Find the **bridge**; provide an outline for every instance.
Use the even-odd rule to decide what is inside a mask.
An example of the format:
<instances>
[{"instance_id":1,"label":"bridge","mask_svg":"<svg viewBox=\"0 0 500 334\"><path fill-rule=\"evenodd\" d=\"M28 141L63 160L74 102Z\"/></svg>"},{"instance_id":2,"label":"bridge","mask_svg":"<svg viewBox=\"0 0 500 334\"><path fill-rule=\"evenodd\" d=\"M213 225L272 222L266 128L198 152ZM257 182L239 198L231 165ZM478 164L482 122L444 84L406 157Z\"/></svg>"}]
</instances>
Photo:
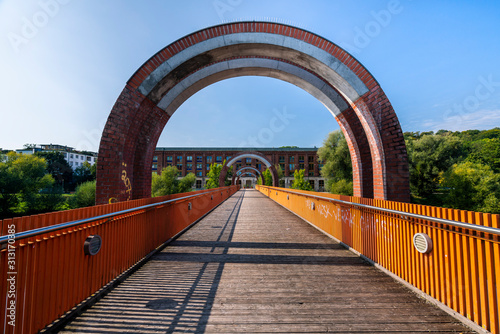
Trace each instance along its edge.
<instances>
[{"instance_id":1,"label":"bridge","mask_svg":"<svg viewBox=\"0 0 500 334\"><path fill-rule=\"evenodd\" d=\"M261 186L256 190L239 190L238 185L223 188L103 205L82 209L4 220L2 226L1 276L2 302L0 306L3 333L124 333L281 332L285 333L346 332L499 332L498 306L500 270L499 216L386 201Z\"/></svg>"},{"instance_id":2,"label":"bridge","mask_svg":"<svg viewBox=\"0 0 500 334\"><path fill-rule=\"evenodd\" d=\"M370 72L345 50L315 34L295 27L272 22L237 22L206 28L177 40L154 55L131 76L112 109L101 138L97 170L96 206L0 221L0 327L4 333L65 333L276 332L483 332L500 333L499 311L500 291L500 216L410 204L407 154L399 121L385 93ZM151 198L151 163L158 138L173 112L193 94L214 82L243 75L260 75L281 79L304 89L321 101L336 118L346 138L353 166L354 197L262 186L254 190L242 190L236 185L161 197ZM276 173L270 165L274 185L278 185Z\"/></svg>"}]
</instances>

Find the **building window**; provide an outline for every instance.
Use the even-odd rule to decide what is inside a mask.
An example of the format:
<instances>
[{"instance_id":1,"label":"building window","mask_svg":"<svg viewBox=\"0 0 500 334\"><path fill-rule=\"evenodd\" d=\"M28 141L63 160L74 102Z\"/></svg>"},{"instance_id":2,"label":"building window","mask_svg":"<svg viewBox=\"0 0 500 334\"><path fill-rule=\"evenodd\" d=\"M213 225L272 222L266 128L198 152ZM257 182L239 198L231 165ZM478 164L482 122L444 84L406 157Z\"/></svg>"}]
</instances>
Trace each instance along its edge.
<instances>
[{"instance_id":1,"label":"building window","mask_svg":"<svg viewBox=\"0 0 500 334\"><path fill-rule=\"evenodd\" d=\"M279 164L280 168L284 173L285 170L285 164Z\"/></svg>"},{"instance_id":2,"label":"building window","mask_svg":"<svg viewBox=\"0 0 500 334\"><path fill-rule=\"evenodd\" d=\"M73 154L70 154L70 159L73 159Z\"/></svg>"},{"instance_id":3,"label":"building window","mask_svg":"<svg viewBox=\"0 0 500 334\"><path fill-rule=\"evenodd\" d=\"M82 155L80 159L83 160L84 160L84 156Z\"/></svg>"},{"instance_id":4,"label":"building window","mask_svg":"<svg viewBox=\"0 0 500 334\"><path fill-rule=\"evenodd\" d=\"M199 189L202 187L202 180L196 180L196 188Z\"/></svg>"},{"instance_id":5,"label":"building window","mask_svg":"<svg viewBox=\"0 0 500 334\"><path fill-rule=\"evenodd\" d=\"M284 163L285 161L285 157L283 156L279 156L279 161L280 163Z\"/></svg>"},{"instance_id":6,"label":"building window","mask_svg":"<svg viewBox=\"0 0 500 334\"><path fill-rule=\"evenodd\" d=\"M207 159L207 163L210 164L212 163L212 156L207 156L206 159Z\"/></svg>"},{"instance_id":7,"label":"building window","mask_svg":"<svg viewBox=\"0 0 500 334\"><path fill-rule=\"evenodd\" d=\"M261 170L262 166L262 164L258 163L256 165L256 169Z\"/></svg>"},{"instance_id":8,"label":"building window","mask_svg":"<svg viewBox=\"0 0 500 334\"><path fill-rule=\"evenodd\" d=\"M299 165L299 169L305 169L305 167L303 163L300 163Z\"/></svg>"},{"instance_id":9,"label":"building window","mask_svg":"<svg viewBox=\"0 0 500 334\"><path fill-rule=\"evenodd\" d=\"M199 177L202 177L202 173L203 172L199 171L195 174Z\"/></svg>"},{"instance_id":10,"label":"building window","mask_svg":"<svg viewBox=\"0 0 500 334\"><path fill-rule=\"evenodd\" d=\"M289 170L291 171L295 170L295 164L289 164Z\"/></svg>"},{"instance_id":11,"label":"building window","mask_svg":"<svg viewBox=\"0 0 500 334\"><path fill-rule=\"evenodd\" d=\"M304 156L299 156L299 162L304 162Z\"/></svg>"},{"instance_id":12,"label":"building window","mask_svg":"<svg viewBox=\"0 0 500 334\"><path fill-rule=\"evenodd\" d=\"M210 165L206 165L206 170L209 171L210 169Z\"/></svg>"},{"instance_id":13,"label":"building window","mask_svg":"<svg viewBox=\"0 0 500 334\"><path fill-rule=\"evenodd\" d=\"M167 162L171 162L170 163L173 161L172 156L167 156Z\"/></svg>"},{"instance_id":14,"label":"building window","mask_svg":"<svg viewBox=\"0 0 500 334\"><path fill-rule=\"evenodd\" d=\"M314 156L308 156L308 161L309 163L313 163L314 161Z\"/></svg>"},{"instance_id":15,"label":"building window","mask_svg":"<svg viewBox=\"0 0 500 334\"><path fill-rule=\"evenodd\" d=\"M166 167L171 167L173 165L171 164L167 164Z\"/></svg>"},{"instance_id":16,"label":"building window","mask_svg":"<svg viewBox=\"0 0 500 334\"><path fill-rule=\"evenodd\" d=\"M216 158L216 162L219 163L220 163L224 160L222 160L222 156L217 156Z\"/></svg>"},{"instance_id":17,"label":"building window","mask_svg":"<svg viewBox=\"0 0 500 334\"><path fill-rule=\"evenodd\" d=\"M314 175L314 171L309 170L311 171L308 172L308 176L313 177Z\"/></svg>"},{"instance_id":18,"label":"building window","mask_svg":"<svg viewBox=\"0 0 500 334\"><path fill-rule=\"evenodd\" d=\"M247 164L251 164L252 160L252 158L246 158L246 162Z\"/></svg>"},{"instance_id":19,"label":"building window","mask_svg":"<svg viewBox=\"0 0 500 334\"><path fill-rule=\"evenodd\" d=\"M226 160L229 161L231 160L231 156L226 156Z\"/></svg>"},{"instance_id":20,"label":"building window","mask_svg":"<svg viewBox=\"0 0 500 334\"><path fill-rule=\"evenodd\" d=\"M314 164L309 164L309 171L314 171Z\"/></svg>"},{"instance_id":21,"label":"building window","mask_svg":"<svg viewBox=\"0 0 500 334\"><path fill-rule=\"evenodd\" d=\"M182 164L177 164L177 166L176 166L179 171L183 170L182 169Z\"/></svg>"},{"instance_id":22,"label":"building window","mask_svg":"<svg viewBox=\"0 0 500 334\"><path fill-rule=\"evenodd\" d=\"M186 164L186 168L189 172L190 171L192 170L192 166L194 166L190 163L188 163Z\"/></svg>"},{"instance_id":23,"label":"building window","mask_svg":"<svg viewBox=\"0 0 500 334\"><path fill-rule=\"evenodd\" d=\"M157 162L158 160L158 156L154 156L153 158L153 162Z\"/></svg>"},{"instance_id":24,"label":"building window","mask_svg":"<svg viewBox=\"0 0 500 334\"><path fill-rule=\"evenodd\" d=\"M87 161L91 162L89 161L91 161L91 157L87 157Z\"/></svg>"},{"instance_id":25,"label":"building window","mask_svg":"<svg viewBox=\"0 0 500 334\"><path fill-rule=\"evenodd\" d=\"M203 162L203 157L201 156L197 156L197 162Z\"/></svg>"},{"instance_id":26,"label":"building window","mask_svg":"<svg viewBox=\"0 0 500 334\"><path fill-rule=\"evenodd\" d=\"M80 157L77 155L75 155L75 159L78 159Z\"/></svg>"},{"instance_id":27,"label":"building window","mask_svg":"<svg viewBox=\"0 0 500 334\"><path fill-rule=\"evenodd\" d=\"M319 171L321 171L324 165L323 164L320 164L318 165Z\"/></svg>"},{"instance_id":28,"label":"building window","mask_svg":"<svg viewBox=\"0 0 500 334\"><path fill-rule=\"evenodd\" d=\"M157 170L158 164L157 163L153 163L152 165L152 169L155 170Z\"/></svg>"},{"instance_id":29,"label":"building window","mask_svg":"<svg viewBox=\"0 0 500 334\"><path fill-rule=\"evenodd\" d=\"M202 170L202 163L197 163L197 170Z\"/></svg>"},{"instance_id":30,"label":"building window","mask_svg":"<svg viewBox=\"0 0 500 334\"><path fill-rule=\"evenodd\" d=\"M180 163L182 162L182 156L177 156L177 162Z\"/></svg>"},{"instance_id":31,"label":"building window","mask_svg":"<svg viewBox=\"0 0 500 334\"><path fill-rule=\"evenodd\" d=\"M239 170L241 168L241 164L236 164L236 170Z\"/></svg>"},{"instance_id":32,"label":"building window","mask_svg":"<svg viewBox=\"0 0 500 334\"><path fill-rule=\"evenodd\" d=\"M315 188L315 181L313 180L309 180L309 183L314 191Z\"/></svg>"},{"instance_id":33,"label":"building window","mask_svg":"<svg viewBox=\"0 0 500 334\"><path fill-rule=\"evenodd\" d=\"M319 188L324 188L324 180L319 180Z\"/></svg>"},{"instance_id":34,"label":"building window","mask_svg":"<svg viewBox=\"0 0 500 334\"><path fill-rule=\"evenodd\" d=\"M289 163L294 163L295 161L295 157L294 156L290 156L289 159Z\"/></svg>"},{"instance_id":35,"label":"building window","mask_svg":"<svg viewBox=\"0 0 500 334\"><path fill-rule=\"evenodd\" d=\"M192 162L192 156L187 156L186 159L187 162Z\"/></svg>"}]
</instances>

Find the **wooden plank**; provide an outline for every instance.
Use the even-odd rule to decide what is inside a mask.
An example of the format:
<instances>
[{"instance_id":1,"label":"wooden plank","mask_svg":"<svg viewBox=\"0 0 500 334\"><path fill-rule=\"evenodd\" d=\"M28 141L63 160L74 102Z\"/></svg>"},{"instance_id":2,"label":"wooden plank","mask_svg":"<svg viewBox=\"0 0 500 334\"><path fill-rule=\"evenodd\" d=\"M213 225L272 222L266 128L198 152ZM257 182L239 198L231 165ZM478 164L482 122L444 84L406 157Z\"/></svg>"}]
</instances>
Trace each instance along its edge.
<instances>
[{"instance_id":1,"label":"wooden plank","mask_svg":"<svg viewBox=\"0 0 500 334\"><path fill-rule=\"evenodd\" d=\"M470 330L440 310L419 298L394 280L361 259L257 191L247 190L239 192L158 254L128 279L67 326L61 333L90 332L135 332L148 333L167 332L244 333L251 332L302 333L325 332L408 332L417 331L470 332Z\"/></svg>"}]
</instances>

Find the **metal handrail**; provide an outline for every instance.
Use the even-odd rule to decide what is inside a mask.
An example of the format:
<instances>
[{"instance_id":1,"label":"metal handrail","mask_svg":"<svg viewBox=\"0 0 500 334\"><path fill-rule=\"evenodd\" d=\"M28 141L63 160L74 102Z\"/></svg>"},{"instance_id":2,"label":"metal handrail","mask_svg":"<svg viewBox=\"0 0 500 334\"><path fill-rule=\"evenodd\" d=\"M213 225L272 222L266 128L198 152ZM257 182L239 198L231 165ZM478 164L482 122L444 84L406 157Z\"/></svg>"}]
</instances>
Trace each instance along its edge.
<instances>
[{"instance_id":1,"label":"metal handrail","mask_svg":"<svg viewBox=\"0 0 500 334\"><path fill-rule=\"evenodd\" d=\"M16 241L32 237L50 232L52 232L92 222L109 218L116 216L125 214L154 207L163 205L182 200L200 196L212 193L222 191L219 187L218 190L209 191L204 193L196 194L178 198L165 201L128 209L120 211L92 217L49 226L31 230L20 232L13 235L8 235L0 236L0 245L2 245L13 239Z\"/></svg>"},{"instance_id":2,"label":"metal handrail","mask_svg":"<svg viewBox=\"0 0 500 334\"><path fill-rule=\"evenodd\" d=\"M450 225L458 227L465 228L477 231L500 235L500 228L488 227L474 224L434 217L422 215L401 211L377 207L369 205L357 203L349 202L341 200L316 195L308 194L282 189L278 189L279 191L289 193L320 199L338 203L346 205L350 205L363 208L376 210L388 213L401 215L418 219L426 220L438 223ZM270 189L277 189L272 187L261 186Z\"/></svg>"}]
</instances>

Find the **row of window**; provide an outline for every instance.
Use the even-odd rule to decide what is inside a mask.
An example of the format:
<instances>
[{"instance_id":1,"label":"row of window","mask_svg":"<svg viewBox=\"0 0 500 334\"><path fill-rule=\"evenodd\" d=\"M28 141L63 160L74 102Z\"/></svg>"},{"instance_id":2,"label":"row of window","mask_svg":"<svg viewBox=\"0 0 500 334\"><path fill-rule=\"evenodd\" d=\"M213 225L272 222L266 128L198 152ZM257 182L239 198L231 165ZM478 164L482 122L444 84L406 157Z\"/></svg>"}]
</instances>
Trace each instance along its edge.
<instances>
[{"instance_id":1,"label":"row of window","mask_svg":"<svg viewBox=\"0 0 500 334\"><path fill-rule=\"evenodd\" d=\"M305 161L305 160L304 156L298 156L298 162L300 163L304 163ZM279 156L279 163L285 163L285 156ZM289 156L289 163L295 163L295 156ZM310 163L314 163L314 156L308 156L308 162Z\"/></svg>"},{"instance_id":2,"label":"row of window","mask_svg":"<svg viewBox=\"0 0 500 334\"><path fill-rule=\"evenodd\" d=\"M309 164L308 176L314 176L314 164ZM186 171L193 171L193 163L186 163ZM288 164L288 171L294 171L296 168L296 164ZM202 171L203 167L202 162L195 165L197 171ZM183 168L183 164L179 163L175 165L180 172ZM152 170L158 170L158 163L152 163ZM299 170L305 169L305 164L301 163L297 165ZM237 163L234 169L238 170L242 168L242 163ZM262 170L262 164L256 164L255 169ZM285 171L285 164L280 164L280 168ZM210 169L210 165L206 165L206 170L209 171ZM319 164L319 170L321 171L323 164ZM172 163L167 163L167 167L172 166ZM250 166L250 164L246 164L246 166Z\"/></svg>"},{"instance_id":3,"label":"row of window","mask_svg":"<svg viewBox=\"0 0 500 334\"><path fill-rule=\"evenodd\" d=\"M74 154L76 155L70 154L69 155L69 159L85 160L85 156L88 162L91 162L93 157L89 156L81 155Z\"/></svg>"},{"instance_id":4,"label":"row of window","mask_svg":"<svg viewBox=\"0 0 500 334\"><path fill-rule=\"evenodd\" d=\"M220 163L224 162L223 161L223 156L216 156L215 162ZM174 156L167 156L166 159L167 163L172 163L174 158ZM207 156L206 158L206 162L208 163L212 163L213 161L213 157L211 156ZM200 163L204 161L202 156L197 156L196 158L196 162ZM186 162L193 162L193 156L186 156ZM176 161L179 162L177 163L182 162L183 156L176 156ZM153 162L157 162L158 160L158 156L154 156L153 158ZM227 158L226 156L226 160L230 160L232 156L228 156Z\"/></svg>"},{"instance_id":5,"label":"row of window","mask_svg":"<svg viewBox=\"0 0 500 334\"><path fill-rule=\"evenodd\" d=\"M223 163L223 156L216 156L215 162L219 163ZM175 156L167 156L166 159L167 163L172 163ZM298 163L305 163L305 156L298 156ZM308 163L314 163L315 156L307 156ZM211 156L206 156L206 163L213 163L213 157ZM193 162L193 156L186 156L186 162ZM196 162L203 162L203 156L196 156ZM285 163L285 156L279 156L279 163ZM289 156L289 163L295 163L295 156ZM182 162L183 156L176 156L176 162ZM252 162L252 158L246 158L245 161L248 165ZM159 157L154 155L153 162L157 162ZM225 161L229 161L231 158L231 156L227 156ZM241 163L241 160L236 161Z\"/></svg>"}]
</instances>

